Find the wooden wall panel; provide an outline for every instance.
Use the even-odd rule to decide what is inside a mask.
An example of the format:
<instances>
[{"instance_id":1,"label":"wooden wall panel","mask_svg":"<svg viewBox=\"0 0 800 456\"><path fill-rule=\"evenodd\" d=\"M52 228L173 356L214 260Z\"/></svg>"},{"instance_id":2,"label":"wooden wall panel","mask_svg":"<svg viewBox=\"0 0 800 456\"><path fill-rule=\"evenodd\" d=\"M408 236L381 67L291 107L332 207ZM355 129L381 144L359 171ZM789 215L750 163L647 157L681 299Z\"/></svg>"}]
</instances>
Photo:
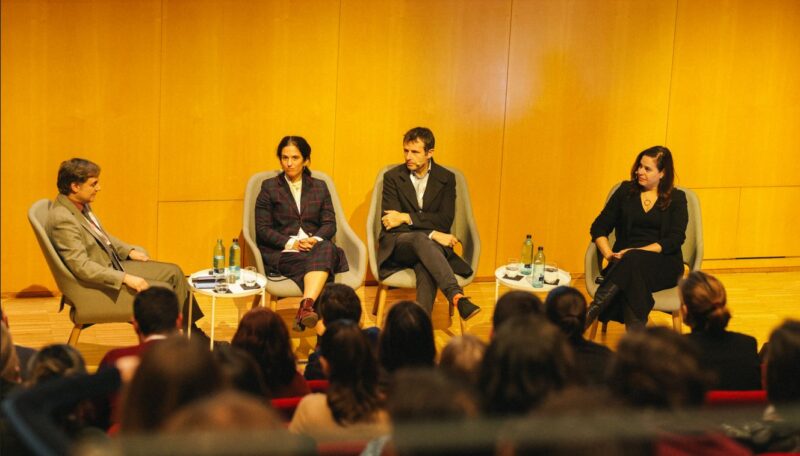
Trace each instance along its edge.
<instances>
[{"instance_id":1,"label":"wooden wall panel","mask_svg":"<svg viewBox=\"0 0 800 456\"><path fill-rule=\"evenodd\" d=\"M320 0L301 2L286 0L262 1L180 1L164 0L164 26L161 141L159 195L161 201L242 199L247 179L256 172L279 167L274 149L283 135L292 134L304 136L311 143L313 167L332 172L339 1Z\"/></svg>"},{"instance_id":2,"label":"wooden wall panel","mask_svg":"<svg viewBox=\"0 0 800 456\"><path fill-rule=\"evenodd\" d=\"M797 123L800 118L800 2L776 0L754 2L746 0L722 0L713 2L691 1L678 2L668 136L668 145L682 155L679 170L683 183L689 187L776 186L800 184L800 162L796 156L800 146L800 130Z\"/></svg>"},{"instance_id":3,"label":"wooden wall panel","mask_svg":"<svg viewBox=\"0 0 800 456\"><path fill-rule=\"evenodd\" d=\"M76 2L4 1L2 6L2 186L2 291L19 291L43 286L50 289L55 287L27 220L27 209L35 200L55 197L57 169L61 161L77 155L100 163L102 189L94 207L108 231L121 238L154 249L156 242L156 212L160 21L160 3L156 1L90 1Z\"/></svg>"},{"instance_id":4,"label":"wooden wall panel","mask_svg":"<svg viewBox=\"0 0 800 456\"><path fill-rule=\"evenodd\" d=\"M697 195L700 202L702 217L704 240L704 260L735 258L737 254L737 231L739 223L740 188L709 188L707 189L693 189Z\"/></svg>"},{"instance_id":5,"label":"wooden wall panel","mask_svg":"<svg viewBox=\"0 0 800 456\"><path fill-rule=\"evenodd\" d=\"M339 76L336 117L336 150L334 179L351 223L358 234L366 240L365 227L372 186L378 171L386 165L402 163L402 135L413 126L430 127L436 136L435 161L461 169L469 182L473 207L483 247L479 276L491 275L497 214L497 193L502 152L502 134L511 1L437 1L413 0L390 2L343 1L342 5Z\"/></svg>"},{"instance_id":6,"label":"wooden wall panel","mask_svg":"<svg viewBox=\"0 0 800 456\"><path fill-rule=\"evenodd\" d=\"M800 187L762 187L758 188L742 188L741 195L739 225L737 235L737 257L782 256L800 256L800 242L798 238L797 218L795 208L800 207Z\"/></svg>"},{"instance_id":7,"label":"wooden wall panel","mask_svg":"<svg viewBox=\"0 0 800 456\"><path fill-rule=\"evenodd\" d=\"M222 238L227 254L233 238L239 238L241 232L242 212L242 201L228 201L180 202L159 202L158 227L159 249L159 260L178 263L187 275L198 270L211 267L214 247L217 239Z\"/></svg>"},{"instance_id":8,"label":"wooden wall panel","mask_svg":"<svg viewBox=\"0 0 800 456\"><path fill-rule=\"evenodd\" d=\"M626 178L636 154L646 147L663 143L665 135L675 1L616 1L557 2L541 1L515 2L512 28L504 150L499 204L498 239L495 262L500 265L509 257L516 256L526 233L532 233L536 245L543 245L548 259L571 271L582 272L584 252L589 241L589 225L601 209L610 186Z\"/></svg>"}]
</instances>

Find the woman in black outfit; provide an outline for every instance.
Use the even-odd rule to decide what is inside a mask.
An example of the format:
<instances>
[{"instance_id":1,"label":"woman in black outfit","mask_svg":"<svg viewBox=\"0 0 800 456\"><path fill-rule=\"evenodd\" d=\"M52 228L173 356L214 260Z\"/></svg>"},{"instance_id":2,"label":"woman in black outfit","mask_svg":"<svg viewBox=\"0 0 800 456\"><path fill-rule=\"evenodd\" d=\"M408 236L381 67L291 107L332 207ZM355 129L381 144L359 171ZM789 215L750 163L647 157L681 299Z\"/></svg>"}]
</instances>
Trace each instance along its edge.
<instances>
[{"instance_id":1,"label":"woman in black outfit","mask_svg":"<svg viewBox=\"0 0 800 456\"><path fill-rule=\"evenodd\" d=\"M631 180L622 182L593 223L590 230L591 236L599 251L610 264L603 272L604 282L598 289L587 315L587 326L592 324L597 318L605 322L612 320L624 322L628 330L643 328L654 303L652 293L675 286L683 272L682 246L688 221L687 200L684 192L674 187L674 166L670 150L662 146L654 146L639 153L631 169ZM612 249L608 236L614 230L616 241Z\"/></svg>"},{"instance_id":2,"label":"woman in black outfit","mask_svg":"<svg viewBox=\"0 0 800 456\"><path fill-rule=\"evenodd\" d=\"M712 384L712 389L725 390L752 390L761 389L761 374L760 361L758 356L756 339L751 336L726 330L731 315L726 306L726 292L722 283L717 279L700 271L694 271L680 282L680 291L681 307L684 322L692 328L692 333L684 336L698 348L702 365L714 372L717 378L716 383Z\"/></svg>"}]
</instances>

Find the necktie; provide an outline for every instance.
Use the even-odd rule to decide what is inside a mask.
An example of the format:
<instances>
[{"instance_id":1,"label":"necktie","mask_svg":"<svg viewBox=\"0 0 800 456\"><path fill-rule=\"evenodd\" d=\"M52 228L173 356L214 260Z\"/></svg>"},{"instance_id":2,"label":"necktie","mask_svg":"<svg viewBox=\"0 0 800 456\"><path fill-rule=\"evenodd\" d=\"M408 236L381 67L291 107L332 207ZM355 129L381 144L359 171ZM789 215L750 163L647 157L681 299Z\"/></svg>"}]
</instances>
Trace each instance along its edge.
<instances>
[{"instance_id":1,"label":"necktie","mask_svg":"<svg viewBox=\"0 0 800 456\"><path fill-rule=\"evenodd\" d=\"M121 271L124 271L119 257L113 245L92 212L85 205L83 214L95 232L100 238L102 244L112 261L114 268Z\"/></svg>"}]
</instances>

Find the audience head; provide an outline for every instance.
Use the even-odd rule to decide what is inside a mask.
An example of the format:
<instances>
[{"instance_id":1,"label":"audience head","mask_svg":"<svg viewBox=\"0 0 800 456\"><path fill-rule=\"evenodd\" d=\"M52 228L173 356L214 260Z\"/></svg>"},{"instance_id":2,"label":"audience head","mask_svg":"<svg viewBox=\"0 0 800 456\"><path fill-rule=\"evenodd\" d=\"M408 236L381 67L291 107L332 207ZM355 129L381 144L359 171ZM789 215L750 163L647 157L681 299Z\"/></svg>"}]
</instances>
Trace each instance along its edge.
<instances>
[{"instance_id":1,"label":"audience head","mask_svg":"<svg viewBox=\"0 0 800 456\"><path fill-rule=\"evenodd\" d=\"M415 127L406 132L403 139L403 144L413 143L419 140L423 145L424 151L427 152L435 148L435 138L431 130L425 127Z\"/></svg>"},{"instance_id":2,"label":"audience head","mask_svg":"<svg viewBox=\"0 0 800 456\"><path fill-rule=\"evenodd\" d=\"M350 320L359 323L362 315L361 301L355 291L347 285L334 283L328 283L323 289L317 300L317 302L323 323L327 324L342 319Z\"/></svg>"},{"instance_id":3,"label":"audience head","mask_svg":"<svg viewBox=\"0 0 800 456\"><path fill-rule=\"evenodd\" d=\"M492 319L493 331L496 332L504 322L518 318L542 313L543 306L541 301L535 294L524 291L515 290L507 293L500 297L497 301Z\"/></svg>"},{"instance_id":4,"label":"audience head","mask_svg":"<svg viewBox=\"0 0 800 456\"><path fill-rule=\"evenodd\" d=\"M277 388L290 384L296 375L296 361L286 324L278 314L266 308L257 308L245 313L232 340L232 345L242 349L251 355L259 365L268 388L271 393Z\"/></svg>"},{"instance_id":5,"label":"audience head","mask_svg":"<svg viewBox=\"0 0 800 456\"><path fill-rule=\"evenodd\" d=\"M586 317L587 305L586 300L582 293L574 288L566 286L559 286L549 292L545 301L545 306L547 318L564 332L571 341L578 341L582 339L586 323Z\"/></svg>"},{"instance_id":6,"label":"audience head","mask_svg":"<svg viewBox=\"0 0 800 456\"><path fill-rule=\"evenodd\" d=\"M472 395L471 390L457 383L453 383L449 377L440 371L432 369L409 368L399 370L395 376L388 391L387 408L393 423L412 423L422 421L447 421L479 416L479 408L476 398Z\"/></svg>"},{"instance_id":7,"label":"audience head","mask_svg":"<svg viewBox=\"0 0 800 456\"><path fill-rule=\"evenodd\" d=\"M39 351L29 360L28 364L29 378L27 382L28 385L35 385L47 380L78 375L87 374L84 360L80 353L73 347L65 344L54 344L44 347Z\"/></svg>"},{"instance_id":8,"label":"audience head","mask_svg":"<svg viewBox=\"0 0 800 456\"><path fill-rule=\"evenodd\" d=\"M322 366L328 377L330 384L326 394L328 404L337 423L343 424L359 422L371 418L378 408L379 402L377 391L378 371L377 362L372 346L357 324L350 320L339 320L330 324L322 336L321 345L322 355L320 359Z\"/></svg>"},{"instance_id":9,"label":"audience head","mask_svg":"<svg viewBox=\"0 0 800 456\"><path fill-rule=\"evenodd\" d=\"M284 136L278 144L276 154L278 159L282 162L282 154L285 147L292 146L296 147L300 153L304 162L303 171L304 174L310 174L310 170L308 169L307 165L310 160L311 152L311 147L307 141L302 136Z\"/></svg>"},{"instance_id":10,"label":"audience head","mask_svg":"<svg viewBox=\"0 0 800 456\"><path fill-rule=\"evenodd\" d=\"M150 432L158 430L166 419L179 408L195 400L211 395L219 390L223 383L222 375L208 347L196 339L190 339L174 336L153 345L145 351L126 393L121 419L122 430L127 433Z\"/></svg>"},{"instance_id":11,"label":"audience head","mask_svg":"<svg viewBox=\"0 0 800 456\"><path fill-rule=\"evenodd\" d=\"M483 394L483 409L491 415L522 414L534 408L551 393L562 389L568 385L574 374L573 354L564 334L542 316L527 316L508 321L502 325L489 345L482 363L479 378L479 389Z\"/></svg>"},{"instance_id":12,"label":"audience head","mask_svg":"<svg viewBox=\"0 0 800 456\"><path fill-rule=\"evenodd\" d=\"M252 431L261 431L273 429L281 429L285 426L279 416L271 409L261 401L255 400L252 396L235 391L227 390L212 396L195 401L178 410L165 423L163 428L167 433L182 434L206 434L210 432L229 433Z\"/></svg>"},{"instance_id":13,"label":"audience head","mask_svg":"<svg viewBox=\"0 0 800 456\"><path fill-rule=\"evenodd\" d=\"M779 404L793 402L800 402L800 321L791 319L785 321L773 331L769 339L769 345L766 358L766 375L765 384L769 400L773 404Z\"/></svg>"},{"instance_id":14,"label":"audience head","mask_svg":"<svg viewBox=\"0 0 800 456\"><path fill-rule=\"evenodd\" d=\"M228 386L236 391L249 394L262 399L268 395L267 387L259 365L251 355L245 351L229 344L221 344L214 349L213 355L221 370L223 378Z\"/></svg>"},{"instance_id":15,"label":"audience head","mask_svg":"<svg viewBox=\"0 0 800 456\"><path fill-rule=\"evenodd\" d=\"M155 334L166 334L177 330L180 325L179 319L180 315L178 299L172 290L164 287L151 287L135 295L133 306L134 324L138 333L145 337Z\"/></svg>"},{"instance_id":16,"label":"audience head","mask_svg":"<svg viewBox=\"0 0 800 456\"><path fill-rule=\"evenodd\" d=\"M61 194L68 195L72 194L72 184L83 184L90 178L94 178L99 177L100 171L100 167L91 161L79 158L73 158L62 162L59 168L57 182L57 188Z\"/></svg>"},{"instance_id":17,"label":"audience head","mask_svg":"<svg viewBox=\"0 0 800 456\"><path fill-rule=\"evenodd\" d=\"M638 185L637 172L643 157L650 157L655 163L657 170L663 173L658 186L658 191L659 195L667 195L673 190L675 173L673 159L671 152L667 147L661 146L654 146L640 152L635 159L631 169L631 180L637 189L642 190L641 184Z\"/></svg>"},{"instance_id":18,"label":"audience head","mask_svg":"<svg viewBox=\"0 0 800 456\"><path fill-rule=\"evenodd\" d=\"M444 348L441 354L439 366L443 371L454 379L458 379L466 382L471 385L477 385L478 376L482 360L487 348L487 344L475 336L470 334L464 334L466 335L453 337Z\"/></svg>"},{"instance_id":19,"label":"audience head","mask_svg":"<svg viewBox=\"0 0 800 456\"><path fill-rule=\"evenodd\" d=\"M4 322L0 322L0 379L13 383L18 383L20 380L20 368L15 347L13 343L9 329Z\"/></svg>"},{"instance_id":20,"label":"audience head","mask_svg":"<svg viewBox=\"0 0 800 456\"><path fill-rule=\"evenodd\" d=\"M436 353L431 318L419 305L412 301L400 301L391 307L386 318L379 345L381 366L390 374L402 367L434 367Z\"/></svg>"},{"instance_id":21,"label":"audience head","mask_svg":"<svg viewBox=\"0 0 800 456\"><path fill-rule=\"evenodd\" d=\"M665 327L651 327L641 331L627 333L618 346L617 354L610 366L608 383L613 394L629 405L643 407L674 409L701 405L710 380L709 374L702 368L697 351L685 337Z\"/></svg>"},{"instance_id":22,"label":"audience head","mask_svg":"<svg viewBox=\"0 0 800 456\"><path fill-rule=\"evenodd\" d=\"M726 291L722 283L715 277L700 271L693 271L685 278L680 281L679 288L679 293L682 304L683 321L695 331L721 332L725 329L731 317L730 313L726 306Z\"/></svg>"}]
</instances>

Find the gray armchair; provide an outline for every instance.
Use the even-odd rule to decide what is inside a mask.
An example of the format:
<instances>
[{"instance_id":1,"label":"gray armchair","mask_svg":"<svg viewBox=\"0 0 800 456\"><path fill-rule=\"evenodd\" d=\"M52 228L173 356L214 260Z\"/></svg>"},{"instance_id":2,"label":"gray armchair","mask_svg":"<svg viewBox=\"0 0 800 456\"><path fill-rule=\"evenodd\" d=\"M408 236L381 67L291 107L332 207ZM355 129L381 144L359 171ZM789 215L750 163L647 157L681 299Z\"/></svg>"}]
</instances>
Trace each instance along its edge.
<instances>
[{"instance_id":1,"label":"gray armchair","mask_svg":"<svg viewBox=\"0 0 800 456\"><path fill-rule=\"evenodd\" d=\"M686 238L682 246L683 261L688 267L690 271L700 270L703 258L704 249L701 210L698 197L692 190L682 187L676 187L685 192L687 199L688 221L686 232ZM659 291L653 294L655 302L653 309L672 314L673 329L680 333L682 329L680 310L680 301L677 284L675 287ZM599 254L595 244L590 242L585 255L585 283L587 291L592 298L598 287L594 280L601 274L603 258ZM594 339L597 330L598 320L595 320L591 328L589 338ZM606 201L611 197L620 184L616 184L609 192ZM613 245L616 235L612 232L609 236L609 241ZM607 328L607 323L603 323L602 331L605 335Z\"/></svg>"},{"instance_id":2,"label":"gray armchair","mask_svg":"<svg viewBox=\"0 0 800 456\"><path fill-rule=\"evenodd\" d=\"M346 218L333 181L328 175L319 171L313 171L312 176L325 182L330 193L336 216L337 231L333 240L335 244L343 249L349 265L349 271L337 274L334 279L336 283L341 283L357 289L363 285L366 274L366 248L350 226ZM254 265L261 274L266 274L264 263L256 242L255 219L255 206L263 181L279 174L279 171L264 171L254 175L249 179L244 196L243 221L243 236L248 247L245 252L249 264ZM284 277L268 277L266 289L270 296L270 307L275 311L278 298L289 297L302 297L302 291L294 282Z\"/></svg>"},{"instance_id":3,"label":"gray armchair","mask_svg":"<svg viewBox=\"0 0 800 456\"><path fill-rule=\"evenodd\" d=\"M51 202L45 198L33 203L28 212L28 217L39 245L45 257L48 266L62 295L61 303L62 309L65 303L70 305L70 318L74 324L68 341L69 345L76 345L82 329L95 323L128 322L132 320L132 305L119 305L115 300L116 291L102 286L78 280L66 266L60 258L46 233L44 226L46 222Z\"/></svg>"},{"instance_id":4,"label":"gray armchair","mask_svg":"<svg viewBox=\"0 0 800 456\"><path fill-rule=\"evenodd\" d=\"M381 170L374 185L367 222L367 239L370 270L378 282L378 289L372 314L377 314L377 324L382 327L385 311L388 288L416 288L416 278L413 269L407 268L393 274L383 280L379 279L377 256L378 239L381 231L381 207L383 188L384 174L396 165L389 165ZM462 257L472 268L473 274L467 277L456 276L459 286L464 287L471 283L476 275L480 256L481 244L472 209L468 186L463 174L457 169L450 167L444 167L455 174L456 180L456 200L455 215L451 231L461 242L463 248ZM461 332L464 333L464 322L460 321Z\"/></svg>"}]
</instances>

